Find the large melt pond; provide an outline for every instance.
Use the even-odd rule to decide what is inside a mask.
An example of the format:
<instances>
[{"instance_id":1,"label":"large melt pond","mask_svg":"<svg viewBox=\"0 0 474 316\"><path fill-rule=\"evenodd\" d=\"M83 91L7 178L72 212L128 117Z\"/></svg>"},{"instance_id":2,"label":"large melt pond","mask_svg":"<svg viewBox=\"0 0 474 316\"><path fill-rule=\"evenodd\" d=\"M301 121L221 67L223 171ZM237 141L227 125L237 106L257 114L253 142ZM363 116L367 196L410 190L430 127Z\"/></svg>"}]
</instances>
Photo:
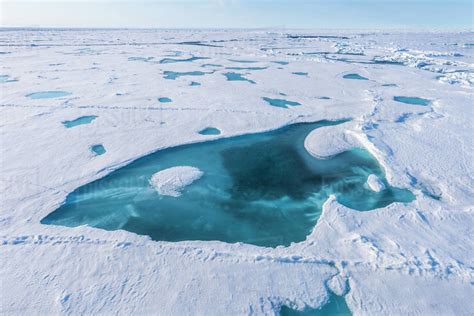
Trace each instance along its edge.
<instances>
[{"instance_id":1,"label":"large melt pond","mask_svg":"<svg viewBox=\"0 0 474 316\"><path fill-rule=\"evenodd\" d=\"M389 186L380 167L374 158L362 149L354 149L323 160L313 158L304 147L304 140L313 129L338 123L322 121L321 122L296 124L270 132L248 135L188 145L162 150L139 159L111 173L103 178L80 187L68 195L63 205L43 219L41 223L68 226L88 225L109 230L121 229L150 237L155 240L172 241L195 240L218 240L228 242L239 242L272 247L303 241L311 232L320 216L323 203L330 194L335 194L339 202L353 209L364 211L385 206L394 202L409 202L415 198L410 191ZM184 189L179 196L160 195L150 181L155 173L175 166L191 166L203 172L202 176ZM379 192L371 191L366 182L370 173L378 176L386 187Z\"/></svg>"}]
</instances>

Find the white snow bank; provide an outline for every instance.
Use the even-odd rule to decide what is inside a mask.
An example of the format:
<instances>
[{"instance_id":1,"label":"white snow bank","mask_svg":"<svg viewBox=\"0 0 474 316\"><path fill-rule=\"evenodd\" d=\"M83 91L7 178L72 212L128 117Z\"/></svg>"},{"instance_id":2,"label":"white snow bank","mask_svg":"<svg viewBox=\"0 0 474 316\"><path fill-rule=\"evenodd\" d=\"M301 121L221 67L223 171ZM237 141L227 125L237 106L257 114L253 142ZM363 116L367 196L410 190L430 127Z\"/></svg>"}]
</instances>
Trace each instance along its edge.
<instances>
[{"instance_id":1,"label":"white snow bank","mask_svg":"<svg viewBox=\"0 0 474 316\"><path fill-rule=\"evenodd\" d=\"M385 187L384 183L374 174L370 174L367 180L367 184L371 190L375 191L373 192L379 192L386 188Z\"/></svg>"},{"instance_id":2,"label":"white snow bank","mask_svg":"<svg viewBox=\"0 0 474 316\"><path fill-rule=\"evenodd\" d=\"M306 149L309 153L317 158L326 158L351 149L355 147L360 147L359 143L354 136L349 130L353 129L354 122L347 122L342 124L331 126L322 127L314 130L306 137L304 145Z\"/></svg>"},{"instance_id":3,"label":"white snow bank","mask_svg":"<svg viewBox=\"0 0 474 316\"><path fill-rule=\"evenodd\" d=\"M160 171L156 173L152 176L150 180L150 184L154 187L159 194L169 196L175 197L179 197L184 189L195 181L202 177L204 173L197 168L189 166L177 166Z\"/></svg>"},{"instance_id":4,"label":"white snow bank","mask_svg":"<svg viewBox=\"0 0 474 316\"><path fill-rule=\"evenodd\" d=\"M443 83L454 84L460 84L466 86L474 86L474 73L465 71L453 71L455 72L450 72L445 74L438 77L438 80Z\"/></svg>"},{"instance_id":5,"label":"white snow bank","mask_svg":"<svg viewBox=\"0 0 474 316\"><path fill-rule=\"evenodd\" d=\"M304 256L316 253L321 257L330 258L345 258L335 264L342 272L330 279L326 285L336 294L342 293L343 280L347 279L348 292L345 297L347 304L354 315L377 315L381 314L400 315L413 313L423 315L443 314L454 315L468 315L474 306L468 298L472 291L472 286L469 282L472 277L468 267L463 261L458 260L468 248L465 242L469 237L467 225L472 224L472 215L466 212L454 212L450 210L444 210L432 200L419 209L415 209L410 205L402 205L395 203L387 207L369 212L359 212L338 204L336 197L332 195L323 206L322 214L308 241L314 241L313 248L298 245L302 250L299 255ZM394 291L393 288L403 288L416 289L417 296L402 291ZM420 295L424 295L422 288L429 289L429 300L419 300ZM332 243L333 247L320 246L327 243ZM451 304L458 300L459 304ZM429 237L437 234L436 238ZM363 268L361 262L365 262Z\"/></svg>"},{"instance_id":6,"label":"white snow bank","mask_svg":"<svg viewBox=\"0 0 474 316\"><path fill-rule=\"evenodd\" d=\"M463 56L458 53L452 52L447 53L435 52L429 52L413 50L404 51L396 51L392 54L387 56L377 56L373 60L391 62L397 62L409 67L417 68L432 72L440 73L445 75L438 77L441 82L452 84L459 84L468 87L472 87L474 80L474 76L471 70L465 70L472 67L472 64L460 61L455 61L443 58Z\"/></svg>"},{"instance_id":7,"label":"white snow bank","mask_svg":"<svg viewBox=\"0 0 474 316\"><path fill-rule=\"evenodd\" d=\"M344 296L347 292L348 291L347 284L347 278L341 275L342 274L337 274L329 280L328 279L327 285L330 290L335 294L339 296Z\"/></svg>"}]
</instances>

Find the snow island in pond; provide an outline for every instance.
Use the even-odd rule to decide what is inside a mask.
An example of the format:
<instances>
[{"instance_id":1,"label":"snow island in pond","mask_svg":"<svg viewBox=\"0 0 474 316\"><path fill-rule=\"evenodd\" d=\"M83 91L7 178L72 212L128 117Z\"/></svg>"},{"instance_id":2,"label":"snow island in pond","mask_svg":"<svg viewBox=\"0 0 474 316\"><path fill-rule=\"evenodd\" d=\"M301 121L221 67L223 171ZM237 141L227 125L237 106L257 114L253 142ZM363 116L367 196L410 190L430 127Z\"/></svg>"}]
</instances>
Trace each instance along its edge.
<instances>
[{"instance_id":1,"label":"snow island in pond","mask_svg":"<svg viewBox=\"0 0 474 316\"><path fill-rule=\"evenodd\" d=\"M158 172L153 175L150 180L150 184L154 187L159 194L164 196L179 197L184 189L195 181L202 177L203 174L204 173L197 168L188 166L180 166L176 167L172 167Z\"/></svg>"}]
</instances>

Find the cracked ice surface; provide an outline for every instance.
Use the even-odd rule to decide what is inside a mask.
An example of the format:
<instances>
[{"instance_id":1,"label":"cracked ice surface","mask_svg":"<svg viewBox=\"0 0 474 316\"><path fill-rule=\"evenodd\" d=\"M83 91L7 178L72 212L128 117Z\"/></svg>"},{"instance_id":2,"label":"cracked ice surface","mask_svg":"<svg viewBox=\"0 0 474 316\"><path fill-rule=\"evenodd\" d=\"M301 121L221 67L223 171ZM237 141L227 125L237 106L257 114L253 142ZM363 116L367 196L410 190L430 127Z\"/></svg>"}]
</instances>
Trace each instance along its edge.
<instances>
[{"instance_id":1,"label":"cracked ice surface","mask_svg":"<svg viewBox=\"0 0 474 316\"><path fill-rule=\"evenodd\" d=\"M299 36L292 31L119 30L5 30L0 33L0 75L15 79L1 82L0 236L2 257L0 270L2 313L88 313L237 314L273 314L281 304L317 308L329 297L326 286L344 297L354 314L470 314L473 309L473 250L472 243L474 180L472 125L472 52L470 32L432 33L307 31ZM71 191L158 149L203 140L198 132L209 126L218 126L222 134L208 137L212 139L268 130L296 122L349 118L351 122L311 133L304 144L312 154L325 157L354 146L364 147L382 164L390 184L411 189L418 198L408 205L397 204L367 212L358 212L342 206L332 197L325 204L323 213L308 240L287 247L265 248L237 243L186 241L174 243L152 241L148 238L123 231L110 232L83 226L74 228L40 225L40 220L57 208ZM225 67L238 67L237 61L249 61L261 71L238 70L255 85L244 81L227 81ZM434 100L424 108L392 101L398 94ZM200 72L205 64L221 65L202 76L181 76L171 81L164 78L165 72L185 73ZM24 96L39 91L67 91L72 94L60 98L32 99ZM283 98L302 105L285 108L269 106L261 97ZM62 122L84 116L97 116L93 123L66 129ZM90 156L90 146L102 143L108 152L98 157ZM371 80L344 80L343 74L356 73ZM160 63L163 59L178 56L182 62ZM166 95L173 103L159 103L157 97ZM397 61L393 64L374 63L378 60ZM306 72L308 76L294 76L294 72ZM197 78L201 86L190 86Z\"/></svg>"}]
</instances>

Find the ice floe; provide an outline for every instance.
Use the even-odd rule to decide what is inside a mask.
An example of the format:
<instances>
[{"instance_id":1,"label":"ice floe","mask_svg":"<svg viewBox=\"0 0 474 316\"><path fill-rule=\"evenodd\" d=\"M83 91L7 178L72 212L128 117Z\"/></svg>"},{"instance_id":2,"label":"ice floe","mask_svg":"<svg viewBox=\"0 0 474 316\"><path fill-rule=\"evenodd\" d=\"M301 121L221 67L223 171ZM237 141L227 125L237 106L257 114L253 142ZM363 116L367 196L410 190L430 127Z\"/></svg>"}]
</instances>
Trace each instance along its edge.
<instances>
[{"instance_id":1,"label":"ice floe","mask_svg":"<svg viewBox=\"0 0 474 316\"><path fill-rule=\"evenodd\" d=\"M373 192L378 192L382 191L385 187L384 183L375 175L374 174L370 174L367 180L367 184L371 190L375 191Z\"/></svg>"},{"instance_id":2,"label":"ice floe","mask_svg":"<svg viewBox=\"0 0 474 316\"><path fill-rule=\"evenodd\" d=\"M155 189L159 194L166 196L179 197L184 189L195 181L202 177L204 173L197 168L188 166L177 166L160 171L154 174L150 179L150 183Z\"/></svg>"},{"instance_id":3,"label":"ice floe","mask_svg":"<svg viewBox=\"0 0 474 316\"><path fill-rule=\"evenodd\" d=\"M350 121L345 123L337 125L322 127L311 132L305 139L305 148L310 154L318 158L327 158L351 149L352 148L361 146L354 134L353 130L355 123Z\"/></svg>"}]
</instances>

